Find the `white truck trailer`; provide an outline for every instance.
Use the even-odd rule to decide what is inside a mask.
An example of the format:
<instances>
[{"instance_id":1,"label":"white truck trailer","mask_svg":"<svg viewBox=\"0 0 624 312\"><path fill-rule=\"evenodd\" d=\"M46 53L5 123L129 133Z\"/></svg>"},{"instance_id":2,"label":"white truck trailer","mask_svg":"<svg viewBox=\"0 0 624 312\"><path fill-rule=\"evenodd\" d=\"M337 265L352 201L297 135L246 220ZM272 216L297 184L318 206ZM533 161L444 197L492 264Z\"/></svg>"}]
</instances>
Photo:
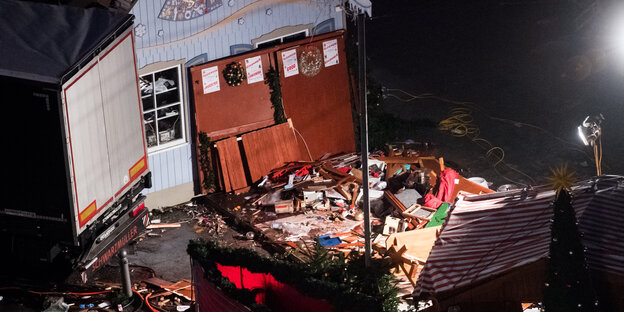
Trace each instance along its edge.
<instances>
[{"instance_id":1,"label":"white truck trailer","mask_svg":"<svg viewBox=\"0 0 624 312\"><path fill-rule=\"evenodd\" d=\"M97 8L86 9L37 3L3 0L0 4L0 94L2 104L5 135L2 196L0 205L0 270L9 275L40 271L39 277L63 278L71 272L79 272L83 279L106 263L122 247L143 231L150 221L140 192L151 184L148 166L134 45L133 16L116 14Z\"/></svg>"}]
</instances>

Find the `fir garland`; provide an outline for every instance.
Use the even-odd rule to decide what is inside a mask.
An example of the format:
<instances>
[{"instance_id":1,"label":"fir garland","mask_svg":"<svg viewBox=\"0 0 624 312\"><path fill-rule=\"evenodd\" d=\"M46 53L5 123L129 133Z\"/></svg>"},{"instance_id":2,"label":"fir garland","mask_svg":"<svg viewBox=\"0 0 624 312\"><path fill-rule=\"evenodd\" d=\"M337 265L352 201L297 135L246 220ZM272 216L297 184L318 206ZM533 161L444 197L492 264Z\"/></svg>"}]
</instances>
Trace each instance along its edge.
<instances>
[{"instance_id":1,"label":"fir garland","mask_svg":"<svg viewBox=\"0 0 624 312\"><path fill-rule=\"evenodd\" d=\"M199 132L198 136L199 146L199 154L198 156L200 165L200 169L203 175L202 184L203 188L208 192L215 190L214 175L211 164L210 147L212 142L205 132Z\"/></svg>"},{"instance_id":2,"label":"fir garland","mask_svg":"<svg viewBox=\"0 0 624 312\"><path fill-rule=\"evenodd\" d=\"M224 78L226 82L229 86L239 86L246 77L245 72L243 67L240 63L236 62L228 63L222 72Z\"/></svg>"},{"instance_id":3,"label":"fir garland","mask_svg":"<svg viewBox=\"0 0 624 312\"><path fill-rule=\"evenodd\" d=\"M267 72L265 77L265 84L269 85L270 91L270 98L274 112L273 115L275 123L278 124L284 123L287 121L285 115L282 100L281 86L279 73L272 65Z\"/></svg>"},{"instance_id":4,"label":"fir garland","mask_svg":"<svg viewBox=\"0 0 624 312\"><path fill-rule=\"evenodd\" d=\"M344 257L331 257L320 244L315 245L308 253L308 263L296 263L277 258L265 258L251 250L242 248L236 249L221 246L214 241L199 240L191 241L187 250L191 257L204 267L208 279L234 299L246 305L254 310L264 310L268 308L256 304L251 291L237 288L216 269L216 263L223 265L244 267L255 273L270 273L278 281L291 285L303 294L313 297L326 299L338 309L346 309L358 311L397 311L398 303L396 281L393 275L389 273L390 265L385 260L374 259L368 269L364 265L363 257L353 257L346 263Z\"/></svg>"}]
</instances>

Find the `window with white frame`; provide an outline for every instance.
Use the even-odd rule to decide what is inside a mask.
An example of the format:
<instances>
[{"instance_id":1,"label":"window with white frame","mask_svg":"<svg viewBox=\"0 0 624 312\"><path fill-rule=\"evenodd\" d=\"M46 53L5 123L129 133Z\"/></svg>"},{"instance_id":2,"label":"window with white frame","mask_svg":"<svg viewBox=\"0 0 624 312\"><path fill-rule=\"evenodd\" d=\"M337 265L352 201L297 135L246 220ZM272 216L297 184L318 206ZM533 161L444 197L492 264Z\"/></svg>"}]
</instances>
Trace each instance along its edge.
<instances>
[{"instance_id":1,"label":"window with white frame","mask_svg":"<svg viewBox=\"0 0 624 312\"><path fill-rule=\"evenodd\" d=\"M161 150L186 142L186 137L183 98L183 91L180 65L153 72L140 76L141 93L146 139L149 152Z\"/></svg>"},{"instance_id":2,"label":"window with white frame","mask_svg":"<svg viewBox=\"0 0 624 312\"><path fill-rule=\"evenodd\" d=\"M259 42L258 41L255 45L256 48L265 48L281 44L282 43L286 43L306 38L308 34L308 30L306 29L300 31L281 36L272 39Z\"/></svg>"}]
</instances>

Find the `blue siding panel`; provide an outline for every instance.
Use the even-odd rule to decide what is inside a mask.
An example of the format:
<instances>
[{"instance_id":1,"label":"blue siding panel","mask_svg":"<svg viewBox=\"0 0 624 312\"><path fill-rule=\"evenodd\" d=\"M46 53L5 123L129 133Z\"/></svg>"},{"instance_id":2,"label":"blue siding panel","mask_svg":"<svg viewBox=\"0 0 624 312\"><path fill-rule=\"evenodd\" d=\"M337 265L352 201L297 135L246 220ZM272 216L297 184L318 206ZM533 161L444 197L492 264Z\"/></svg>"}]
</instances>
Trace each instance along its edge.
<instances>
[{"instance_id":1,"label":"blue siding panel","mask_svg":"<svg viewBox=\"0 0 624 312\"><path fill-rule=\"evenodd\" d=\"M186 169L181 165L185 163L186 163L187 155L187 149L181 149L179 154L179 158L176 164L176 181L178 181L178 184L182 184L186 179L185 174Z\"/></svg>"},{"instance_id":2,"label":"blue siding panel","mask_svg":"<svg viewBox=\"0 0 624 312\"><path fill-rule=\"evenodd\" d=\"M181 184L181 180L179 170L179 162L181 158L180 155L180 149L176 149L174 153L172 153L171 157L169 160L169 165L173 168L170 171L171 180L170 180L173 185L177 185Z\"/></svg>"},{"instance_id":3,"label":"blue siding panel","mask_svg":"<svg viewBox=\"0 0 624 312\"><path fill-rule=\"evenodd\" d=\"M184 145L164 151L152 154L148 156L148 162L152 177L153 187L146 192L147 193L155 192L186 183L192 182L192 165L191 144L184 144Z\"/></svg>"},{"instance_id":4,"label":"blue siding panel","mask_svg":"<svg viewBox=\"0 0 624 312\"><path fill-rule=\"evenodd\" d=\"M167 180L167 187L170 187L176 185L175 182L175 170L174 166L175 162L175 155L178 150L179 149L175 149L170 153L165 153L166 156L164 158L166 162L167 170L167 174L166 178Z\"/></svg>"},{"instance_id":5,"label":"blue siding panel","mask_svg":"<svg viewBox=\"0 0 624 312\"><path fill-rule=\"evenodd\" d=\"M158 160L158 164L161 172L160 176L161 184L161 188L164 189L169 188L169 184L167 180L168 178L168 169L166 159L166 154L173 152L174 151L170 151L167 153L158 153L160 154L157 159Z\"/></svg>"}]
</instances>

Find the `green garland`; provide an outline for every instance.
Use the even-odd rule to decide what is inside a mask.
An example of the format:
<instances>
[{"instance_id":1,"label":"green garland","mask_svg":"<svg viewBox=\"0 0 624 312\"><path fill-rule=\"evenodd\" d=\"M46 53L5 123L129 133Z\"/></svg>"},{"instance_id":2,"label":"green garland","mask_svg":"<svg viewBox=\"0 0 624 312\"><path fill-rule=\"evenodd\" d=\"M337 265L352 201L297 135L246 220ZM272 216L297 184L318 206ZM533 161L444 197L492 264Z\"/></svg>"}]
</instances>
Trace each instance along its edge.
<instances>
[{"instance_id":1,"label":"green garland","mask_svg":"<svg viewBox=\"0 0 624 312\"><path fill-rule=\"evenodd\" d=\"M325 248L317 244L307 252L308 261L304 263L290 262L276 257L266 258L261 256L249 249L234 249L220 246L216 241L200 240L191 241L187 250L193 259L200 262L206 271L207 278L232 298L246 305L254 310L266 310L266 307L255 304L254 297L251 291L237 288L216 269L216 263L231 266L242 266L255 273L271 273L278 281L291 285L303 294L316 298L322 298L327 300L340 310L348 309L358 311L396 311L399 301L397 297L398 289L393 275L389 273L390 264L383 260L373 260L370 267L366 268L362 257L352 257L346 263L344 257L331 257Z\"/></svg>"},{"instance_id":2,"label":"green garland","mask_svg":"<svg viewBox=\"0 0 624 312\"><path fill-rule=\"evenodd\" d=\"M266 73L265 84L269 84L270 92L270 98L274 112L273 115L275 123L279 124L283 123L287 121L284 110L282 100L281 86L279 73L272 65Z\"/></svg>"},{"instance_id":3,"label":"green garland","mask_svg":"<svg viewBox=\"0 0 624 312\"><path fill-rule=\"evenodd\" d=\"M214 191L215 187L214 174L212 169L210 152L211 148L211 143L210 139L205 132L199 132L198 136L199 146L199 153L198 157L200 165L200 169L203 174L202 185L204 189L208 192Z\"/></svg>"}]
</instances>

